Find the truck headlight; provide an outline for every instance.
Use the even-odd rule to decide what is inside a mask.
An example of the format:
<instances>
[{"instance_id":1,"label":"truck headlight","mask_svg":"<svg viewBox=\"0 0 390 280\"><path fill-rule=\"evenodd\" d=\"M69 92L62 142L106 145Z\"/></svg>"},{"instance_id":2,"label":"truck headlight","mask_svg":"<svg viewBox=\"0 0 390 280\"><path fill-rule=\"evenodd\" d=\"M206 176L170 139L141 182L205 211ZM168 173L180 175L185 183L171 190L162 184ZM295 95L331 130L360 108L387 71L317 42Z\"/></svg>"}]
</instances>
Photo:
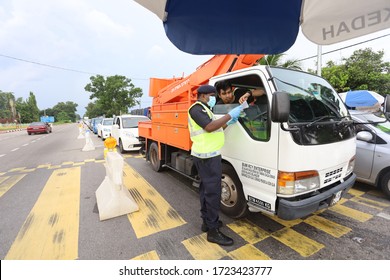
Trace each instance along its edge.
<instances>
[{"instance_id":1,"label":"truck headlight","mask_svg":"<svg viewBox=\"0 0 390 280\"><path fill-rule=\"evenodd\" d=\"M126 132L125 135L126 136L131 138L135 138L135 135L134 134L130 132Z\"/></svg>"},{"instance_id":2,"label":"truck headlight","mask_svg":"<svg viewBox=\"0 0 390 280\"><path fill-rule=\"evenodd\" d=\"M278 171L278 188L277 190L278 194L289 195L297 194L306 192L311 191L320 187L319 175L317 171L311 170L312 171L294 172L288 172Z\"/></svg>"}]
</instances>

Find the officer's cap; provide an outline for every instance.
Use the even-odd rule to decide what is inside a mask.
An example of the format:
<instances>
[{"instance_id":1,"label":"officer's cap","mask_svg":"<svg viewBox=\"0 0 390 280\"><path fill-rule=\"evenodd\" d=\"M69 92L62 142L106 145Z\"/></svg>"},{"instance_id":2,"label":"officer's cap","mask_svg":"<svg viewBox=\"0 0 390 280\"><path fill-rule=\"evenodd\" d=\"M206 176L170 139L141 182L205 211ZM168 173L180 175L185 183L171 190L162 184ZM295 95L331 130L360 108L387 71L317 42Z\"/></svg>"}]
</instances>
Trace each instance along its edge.
<instances>
[{"instance_id":1,"label":"officer's cap","mask_svg":"<svg viewBox=\"0 0 390 280\"><path fill-rule=\"evenodd\" d=\"M198 94L207 94L216 93L216 88L214 86L208 85L201 85L198 89L198 91L197 89Z\"/></svg>"}]
</instances>

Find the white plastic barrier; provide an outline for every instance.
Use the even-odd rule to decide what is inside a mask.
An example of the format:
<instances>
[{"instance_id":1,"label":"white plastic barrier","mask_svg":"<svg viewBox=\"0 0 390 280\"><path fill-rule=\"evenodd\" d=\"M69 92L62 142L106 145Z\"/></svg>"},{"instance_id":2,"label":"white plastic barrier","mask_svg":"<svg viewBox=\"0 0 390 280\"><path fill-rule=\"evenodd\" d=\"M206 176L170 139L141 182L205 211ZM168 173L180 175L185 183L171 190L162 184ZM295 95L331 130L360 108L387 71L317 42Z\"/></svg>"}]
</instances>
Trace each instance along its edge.
<instances>
[{"instance_id":1,"label":"white plastic barrier","mask_svg":"<svg viewBox=\"0 0 390 280\"><path fill-rule=\"evenodd\" d=\"M95 147L92 140L90 136L90 132L88 131L86 131L85 135L86 143L82 150L83 151L88 151L95 150Z\"/></svg>"},{"instance_id":2,"label":"white plastic barrier","mask_svg":"<svg viewBox=\"0 0 390 280\"><path fill-rule=\"evenodd\" d=\"M123 157L116 152L108 152L107 154L105 168L106 166L106 174L105 178L99 187L96 192L97 204L99 212L100 221L131 213L140 209L127 189L123 185L123 168L124 162Z\"/></svg>"},{"instance_id":3,"label":"white plastic barrier","mask_svg":"<svg viewBox=\"0 0 390 280\"><path fill-rule=\"evenodd\" d=\"M84 130L83 125L79 125L79 134L77 139L84 139L85 138L84 134Z\"/></svg>"}]
</instances>

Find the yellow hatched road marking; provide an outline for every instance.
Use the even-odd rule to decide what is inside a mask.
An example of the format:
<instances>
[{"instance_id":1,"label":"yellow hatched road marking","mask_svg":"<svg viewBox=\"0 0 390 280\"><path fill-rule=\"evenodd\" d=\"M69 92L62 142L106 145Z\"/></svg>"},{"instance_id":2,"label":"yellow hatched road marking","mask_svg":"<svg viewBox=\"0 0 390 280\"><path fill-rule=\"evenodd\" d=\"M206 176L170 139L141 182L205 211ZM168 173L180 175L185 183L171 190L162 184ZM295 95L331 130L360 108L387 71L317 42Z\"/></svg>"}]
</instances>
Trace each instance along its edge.
<instances>
[{"instance_id":1,"label":"yellow hatched road marking","mask_svg":"<svg viewBox=\"0 0 390 280\"><path fill-rule=\"evenodd\" d=\"M276 232L272 233L272 237L273 237L282 243L286 245L304 257L309 257L323 248L324 248L324 245L313 240L289 228L284 228Z\"/></svg>"},{"instance_id":2,"label":"yellow hatched road marking","mask_svg":"<svg viewBox=\"0 0 390 280\"><path fill-rule=\"evenodd\" d=\"M361 222L365 222L373 217L372 215L353 209L345 206L343 205L337 204L333 206L328 209L342 215L349 217L353 219Z\"/></svg>"},{"instance_id":3,"label":"yellow hatched road marking","mask_svg":"<svg viewBox=\"0 0 390 280\"><path fill-rule=\"evenodd\" d=\"M182 243L193 257L196 260L217 260L229 255L229 254L218 245L214 243L207 242L207 234L203 232L203 234L190 238L186 240L182 241Z\"/></svg>"},{"instance_id":4,"label":"yellow hatched road marking","mask_svg":"<svg viewBox=\"0 0 390 280\"><path fill-rule=\"evenodd\" d=\"M338 238L346 234L351 231L351 229L342 225L338 224L334 222L319 216L315 215L313 215L304 220L304 222L333 236Z\"/></svg>"},{"instance_id":5,"label":"yellow hatched road marking","mask_svg":"<svg viewBox=\"0 0 390 280\"><path fill-rule=\"evenodd\" d=\"M270 260L271 258L267 255L258 249L254 246L250 244L247 244L233 251L229 252L229 255L232 259L237 260Z\"/></svg>"},{"instance_id":6,"label":"yellow hatched road marking","mask_svg":"<svg viewBox=\"0 0 390 280\"><path fill-rule=\"evenodd\" d=\"M5 193L22 179L26 174L21 174L19 175L3 177L0 177L0 197L2 197Z\"/></svg>"},{"instance_id":7,"label":"yellow hatched road marking","mask_svg":"<svg viewBox=\"0 0 390 280\"><path fill-rule=\"evenodd\" d=\"M354 196L360 196L364 194L365 194L365 192L352 188L347 192L350 194Z\"/></svg>"},{"instance_id":8,"label":"yellow hatched road marking","mask_svg":"<svg viewBox=\"0 0 390 280\"><path fill-rule=\"evenodd\" d=\"M238 220L232 223L226 225L234 231L250 244L254 244L261 241L270 236L270 234L264 230L260 228L246 219L242 219L244 220Z\"/></svg>"},{"instance_id":9,"label":"yellow hatched road marking","mask_svg":"<svg viewBox=\"0 0 390 280\"><path fill-rule=\"evenodd\" d=\"M276 216L270 216L272 215L263 214L267 217L273 220L286 227L291 227L301 223L304 220L300 219L290 220L285 220L281 219Z\"/></svg>"},{"instance_id":10,"label":"yellow hatched road marking","mask_svg":"<svg viewBox=\"0 0 390 280\"><path fill-rule=\"evenodd\" d=\"M18 168L14 168L8 171L9 172L15 172L24 170L26 167L20 167Z\"/></svg>"},{"instance_id":11,"label":"yellow hatched road marking","mask_svg":"<svg viewBox=\"0 0 390 280\"><path fill-rule=\"evenodd\" d=\"M144 254L138 256L132 259L133 260L160 260L160 259L156 251L154 250L149 252L148 252Z\"/></svg>"},{"instance_id":12,"label":"yellow hatched road marking","mask_svg":"<svg viewBox=\"0 0 390 280\"><path fill-rule=\"evenodd\" d=\"M34 206L23 225L9 251L4 259L43 260L73 260L78 258L78 251L79 219L80 193L80 178L81 172L79 167L59 169L54 171L47 182Z\"/></svg>"},{"instance_id":13,"label":"yellow hatched road marking","mask_svg":"<svg viewBox=\"0 0 390 280\"><path fill-rule=\"evenodd\" d=\"M380 210L382 210L382 209L390 206L390 203L379 202L374 200L368 199L364 197L354 197L349 200L355 202Z\"/></svg>"},{"instance_id":14,"label":"yellow hatched road marking","mask_svg":"<svg viewBox=\"0 0 390 280\"><path fill-rule=\"evenodd\" d=\"M132 196L139 206L139 211L128 214L128 218L134 230L137 237L140 238L165 230L180 226L186 223L182 218L156 190L139 174L126 163L125 162L123 172L124 172L123 181L124 185L128 188Z\"/></svg>"}]
</instances>

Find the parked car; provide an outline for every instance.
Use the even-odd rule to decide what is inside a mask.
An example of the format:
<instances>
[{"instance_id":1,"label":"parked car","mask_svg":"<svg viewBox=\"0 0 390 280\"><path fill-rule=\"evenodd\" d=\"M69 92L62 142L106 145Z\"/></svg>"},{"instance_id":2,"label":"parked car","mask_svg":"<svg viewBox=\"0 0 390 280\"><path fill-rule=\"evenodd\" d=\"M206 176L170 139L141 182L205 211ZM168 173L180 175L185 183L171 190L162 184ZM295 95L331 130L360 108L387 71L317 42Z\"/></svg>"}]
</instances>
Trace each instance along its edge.
<instances>
[{"instance_id":1,"label":"parked car","mask_svg":"<svg viewBox=\"0 0 390 280\"><path fill-rule=\"evenodd\" d=\"M356 127L357 131L357 147L354 171L357 176L357 180L380 188L390 199L390 122L388 121L382 116L380 114L366 113L360 111L350 110L353 120L357 123Z\"/></svg>"},{"instance_id":2,"label":"parked car","mask_svg":"<svg viewBox=\"0 0 390 280\"><path fill-rule=\"evenodd\" d=\"M112 136L116 139L120 152L123 153L126 151L136 151L140 149L142 145L138 138L138 121L146 121L150 119L146 116L136 115L122 115L120 116L116 116L114 119L111 131Z\"/></svg>"},{"instance_id":3,"label":"parked car","mask_svg":"<svg viewBox=\"0 0 390 280\"><path fill-rule=\"evenodd\" d=\"M98 132L98 125L102 122L103 118L104 117L96 117L98 118L94 118L94 120L92 124L92 130L94 134L97 134Z\"/></svg>"},{"instance_id":4,"label":"parked car","mask_svg":"<svg viewBox=\"0 0 390 280\"><path fill-rule=\"evenodd\" d=\"M40 133L51 133L52 131L52 127L50 123L40 122L33 122L27 127L27 131L28 135Z\"/></svg>"},{"instance_id":5,"label":"parked car","mask_svg":"<svg viewBox=\"0 0 390 280\"><path fill-rule=\"evenodd\" d=\"M113 118L104 118L100 124L98 124L98 137L101 137L102 140L104 140L108 137L109 137L111 133L111 129L113 124Z\"/></svg>"}]
</instances>

